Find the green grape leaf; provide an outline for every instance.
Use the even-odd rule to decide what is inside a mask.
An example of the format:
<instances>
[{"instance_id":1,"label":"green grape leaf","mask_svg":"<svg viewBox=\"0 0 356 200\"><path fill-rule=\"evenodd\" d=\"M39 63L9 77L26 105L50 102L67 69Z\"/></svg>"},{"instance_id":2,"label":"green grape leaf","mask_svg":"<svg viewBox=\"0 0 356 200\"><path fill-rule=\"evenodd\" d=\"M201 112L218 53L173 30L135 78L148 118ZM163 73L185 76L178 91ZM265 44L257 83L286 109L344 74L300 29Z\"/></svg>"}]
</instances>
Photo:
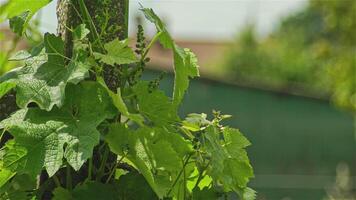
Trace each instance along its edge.
<instances>
[{"instance_id":1,"label":"green grape leaf","mask_svg":"<svg viewBox=\"0 0 356 200\"><path fill-rule=\"evenodd\" d=\"M0 83L0 98L2 97L13 88L16 86L16 83L10 82L2 82L4 83Z\"/></svg>"},{"instance_id":2,"label":"green grape leaf","mask_svg":"<svg viewBox=\"0 0 356 200\"><path fill-rule=\"evenodd\" d=\"M146 18L146 19L155 24L158 33L159 32L160 32L159 39L160 42L164 48L167 48L172 49L176 46L173 39L172 38L166 29L165 25L164 24L158 16L154 13L153 9L147 8L141 8L141 10L145 16Z\"/></svg>"},{"instance_id":3,"label":"green grape leaf","mask_svg":"<svg viewBox=\"0 0 356 200\"><path fill-rule=\"evenodd\" d=\"M158 196L161 198L166 194L172 185L172 181L182 168L183 164L183 157L177 151L178 149L173 147L172 142L166 139L174 133L169 133L165 130L160 128L150 128L146 127L133 131L125 127L121 124L113 124L110 128L108 133L105 138L108 143L111 150L115 153L121 156L126 156L127 159L134 164Z\"/></svg>"},{"instance_id":4,"label":"green grape leaf","mask_svg":"<svg viewBox=\"0 0 356 200\"><path fill-rule=\"evenodd\" d=\"M20 36L24 33L26 26L27 21L30 14L30 12L28 11L26 11L21 14L10 19L9 22L11 30L19 36Z\"/></svg>"},{"instance_id":5,"label":"green grape leaf","mask_svg":"<svg viewBox=\"0 0 356 200\"><path fill-rule=\"evenodd\" d=\"M248 158L246 151L244 147L250 145L249 141L236 129L229 128L225 128L223 131L224 139L222 140L221 134L216 127L211 125L205 129L203 146L206 152L210 155L211 159L211 170L208 171L208 174L215 180L221 182L225 191L234 191L238 193L245 188L250 178L254 177L253 171Z\"/></svg>"},{"instance_id":6,"label":"green grape leaf","mask_svg":"<svg viewBox=\"0 0 356 200\"><path fill-rule=\"evenodd\" d=\"M125 116L131 120L142 126L143 126L144 119L142 115L138 114L134 114L129 112L123 99L122 100L121 92L119 88L117 89L117 93L112 92L107 86L104 81L102 77L97 77L97 81L104 87L105 87L109 95L112 99L114 105L118 110L120 112Z\"/></svg>"},{"instance_id":7,"label":"green grape leaf","mask_svg":"<svg viewBox=\"0 0 356 200\"><path fill-rule=\"evenodd\" d=\"M43 165L46 165L47 171L51 176L58 170L62 163L63 151L63 144L59 144L61 140L56 130L63 125L61 123L51 122L44 124L36 125L38 124L32 124L28 122L24 122L10 128L11 134L16 137L15 143L12 148L9 149L4 156L4 168L10 169L14 171L25 172L31 175L35 176L40 173Z\"/></svg>"},{"instance_id":8,"label":"green grape leaf","mask_svg":"<svg viewBox=\"0 0 356 200\"><path fill-rule=\"evenodd\" d=\"M223 133L226 144L226 148L229 152L230 154L234 154L239 153L240 150L252 144L247 140L247 138L243 136L241 132L237 129L226 127L225 129L224 127Z\"/></svg>"},{"instance_id":9,"label":"green grape leaf","mask_svg":"<svg viewBox=\"0 0 356 200\"><path fill-rule=\"evenodd\" d=\"M230 189L237 191L237 188L245 188L251 177L253 177L253 173L252 168L248 161L246 161L247 157L248 156L241 156L240 159L233 158L229 158L225 159L223 164L224 164L223 174L227 174L224 176L220 178L224 180L223 181L224 187ZM242 160L241 157L245 157Z\"/></svg>"},{"instance_id":10,"label":"green grape leaf","mask_svg":"<svg viewBox=\"0 0 356 200\"><path fill-rule=\"evenodd\" d=\"M114 39L114 40L103 45L108 54L104 54L96 52L93 53L95 58L100 60L102 62L109 65L122 64L127 64L134 63L138 61L134 53L130 47L128 47L128 39L120 41L118 39Z\"/></svg>"},{"instance_id":11,"label":"green grape leaf","mask_svg":"<svg viewBox=\"0 0 356 200\"><path fill-rule=\"evenodd\" d=\"M185 92L188 88L189 84L189 78L193 78L199 76L199 72L198 68L197 59L193 52L186 48L181 48L175 43L170 35L166 29L165 26L158 16L156 15L152 9L146 8L142 8L143 13L148 20L155 24L157 31L159 35L159 41L163 47L174 50L173 51L175 79L173 95L173 101L174 105L178 106L182 100Z\"/></svg>"},{"instance_id":12,"label":"green grape leaf","mask_svg":"<svg viewBox=\"0 0 356 200\"><path fill-rule=\"evenodd\" d=\"M121 176L117 183L117 186L120 200L143 200L147 199L152 200L158 199L156 195L152 190L150 186L142 175L137 172L134 171Z\"/></svg>"},{"instance_id":13,"label":"green grape leaf","mask_svg":"<svg viewBox=\"0 0 356 200\"><path fill-rule=\"evenodd\" d=\"M189 85L189 78L193 78L199 76L199 72L198 68L197 59L194 53L190 50L186 48L182 49L183 48L176 47L175 53L174 53L175 75L175 80L173 97L173 101L175 105L178 105L182 100L184 96L185 91L188 89ZM179 50L182 53L178 53Z\"/></svg>"},{"instance_id":14,"label":"green grape leaf","mask_svg":"<svg viewBox=\"0 0 356 200\"><path fill-rule=\"evenodd\" d=\"M63 107L59 108L54 108L49 112L36 108L23 109L13 114L10 118L5 120L0 123L0 127L6 128L15 138L14 148L4 154L5 168L27 173L36 176L44 166L51 177L61 166L63 156L67 161L75 170L79 170L86 160L91 157L94 146L98 144L100 135L96 128L104 119L111 118L116 114L116 112L105 89L100 84L93 82L84 82L78 85L70 85L66 90L67 95Z\"/></svg>"},{"instance_id":15,"label":"green grape leaf","mask_svg":"<svg viewBox=\"0 0 356 200\"><path fill-rule=\"evenodd\" d=\"M0 6L0 23L7 19L10 19L10 25L14 32L20 35L22 35L28 24L28 23L34 14L40 9L52 1L50 0L35 0L37 1L29 0L12 0Z\"/></svg>"},{"instance_id":16,"label":"green grape leaf","mask_svg":"<svg viewBox=\"0 0 356 200\"><path fill-rule=\"evenodd\" d=\"M146 117L157 126L163 126L168 124L173 123L179 120L176 107L172 103L172 102L164 93L164 92L157 89L150 89L148 83L143 81L138 83L134 86L133 90L137 97L138 103L139 111L142 115Z\"/></svg>"},{"instance_id":17,"label":"green grape leaf","mask_svg":"<svg viewBox=\"0 0 356 200\"><path fill-rule=\"evenodd\" d=\"M54 105L62 106L65 95L65 88L68 82L76 83L88 76L88 72L89 66L84 63L85 59L83 58L71 61L66 67L65 64L65 60L63 56L64 52L64 44L60 37L47 33L44 37L45 52L43 51L36 56L28 58L24 67L11 71L0 78L0 82L12 82L16 83L16 102L20 108L25 108L29 103L34 102L42 109L51 110Z\"/></svg>"}]
</instances>

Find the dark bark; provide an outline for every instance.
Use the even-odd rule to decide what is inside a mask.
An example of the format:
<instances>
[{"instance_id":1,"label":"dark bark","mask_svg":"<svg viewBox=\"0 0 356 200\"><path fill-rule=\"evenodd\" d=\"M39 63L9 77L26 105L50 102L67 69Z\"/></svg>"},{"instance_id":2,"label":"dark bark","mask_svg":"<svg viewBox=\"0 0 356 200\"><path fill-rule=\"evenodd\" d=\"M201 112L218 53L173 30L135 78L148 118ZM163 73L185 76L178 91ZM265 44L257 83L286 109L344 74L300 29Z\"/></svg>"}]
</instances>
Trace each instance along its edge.
<instances>
[{"instance_id":1,"label":"dark bark","mask_svg":"<svg viewBox=\"0 0 356 200\"><path fill-rule=\"evenodd\" d=\"M86 6L95 26L97 32L101 37L102 43L108 42L116 38L123 39L127 37L127 26L125 17L126 7L128 3L128 0L83 0ZM82 22L83 17L78 14L80 8L78 4L78 0L59 0L57 7L58 26L57 30L59 35L64 39L66 56L71 58L72 46L72 38L71 33L67 28L74 28ZM109 88L116 91L116 88L120 86L120 81L118 78L118 69L112 67L104 66L104 79Z\"/></svg>"}]
</instances>

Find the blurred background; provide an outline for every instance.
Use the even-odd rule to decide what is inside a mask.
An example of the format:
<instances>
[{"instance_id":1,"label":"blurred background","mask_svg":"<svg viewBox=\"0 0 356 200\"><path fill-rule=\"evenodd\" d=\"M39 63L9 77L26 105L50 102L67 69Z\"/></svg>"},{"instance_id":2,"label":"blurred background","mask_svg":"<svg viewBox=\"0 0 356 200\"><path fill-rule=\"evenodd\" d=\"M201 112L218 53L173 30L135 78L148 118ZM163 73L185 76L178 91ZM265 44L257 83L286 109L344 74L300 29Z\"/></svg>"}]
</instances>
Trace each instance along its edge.
<instances>
[{"instance_id":1,"label":"blurred background","mask_svg":"<svg viewBox=\"0 0 356 200\"><path fill-rule=\"evenodd\" d=\"M356 4L356 0L149 0L130 0L130 36L134 45L137 24L143 25L148 39L155 33L154 27L144 22L143 17L138 10L140 2L144 7L152 7L158 15L162 17L179 46L192 49L198 56L201 74L201 78L193 80L180 111L182 118L189 112L201 113L215 109L234 116L227 124L239 128L249 138L253 145L248 150L256 176L249 185L258 192L258 200L356 200ZM37 15L32 21L25 39L20 39L10 32L6 21L0 27L0 75L20 64L8 61L8 58L19 49L35 47L40 41L42 32L56 32L56 0L54 0ZM162 70L168 72L160 86L170 95L169 89L173 83L171 53L156 44L150 53L151 61L145 79L157 78ZM7 1L0 0L0 4Z\"/></svg>"}]
</instances>

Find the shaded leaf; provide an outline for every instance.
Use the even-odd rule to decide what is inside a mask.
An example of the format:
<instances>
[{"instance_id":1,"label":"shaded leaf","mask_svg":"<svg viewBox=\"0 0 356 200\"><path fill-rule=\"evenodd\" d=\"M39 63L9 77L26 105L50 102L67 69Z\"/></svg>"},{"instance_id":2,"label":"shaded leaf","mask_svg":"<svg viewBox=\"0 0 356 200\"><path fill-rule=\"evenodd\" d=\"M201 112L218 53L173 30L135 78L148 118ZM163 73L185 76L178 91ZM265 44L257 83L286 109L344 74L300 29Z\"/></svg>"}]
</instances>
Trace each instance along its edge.
<instances>
[{"instance_id":1,"label":"shaded leaf","mask_svg":"<svg viewBox=\"0 0 356 200\"><path fill-rule=\"evenodd\" d=\"M150 199L151 200L158 199L158 198L145 179L142 175L134 171L121 176L120 177L117 184L118 191L120 200L146 200Z\"/></svg>"},{"instance_id":2,"label":"shaded leaf","mask_svg":"<svg viewBox=\"0 0 356 200\"><path fill-rule=\"evenodd\" d=\"M24 175L16 175L9 183L4 186L4 188L0 188L0 199L9 200L30 200L35 199L32 191L36 188L36 179L35 179L23 174Z\"/></svg>"},{"instance_id":3,"label":"shaded leaf","mask_svg":"<svg viewBox=\"0 0 356 200\"><path fill-rule=\"evenodd\" d=\"M73 200L96 200L100 199L111 200L118 200L118 193L113 185L100 183L98 182L88 182L84 184L78 186L72 191Z\"/></svg>"}]
</instances>

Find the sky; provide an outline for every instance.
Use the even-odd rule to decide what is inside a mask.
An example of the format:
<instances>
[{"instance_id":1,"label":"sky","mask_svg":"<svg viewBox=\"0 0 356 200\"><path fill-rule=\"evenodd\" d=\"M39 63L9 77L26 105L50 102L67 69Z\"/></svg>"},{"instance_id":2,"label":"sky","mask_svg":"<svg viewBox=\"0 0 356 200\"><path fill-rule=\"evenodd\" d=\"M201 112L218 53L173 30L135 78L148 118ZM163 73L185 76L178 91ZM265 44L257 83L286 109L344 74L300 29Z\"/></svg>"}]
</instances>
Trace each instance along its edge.
<instances>
[{"instance_id":1,"label":"sky","mask_svg":"<svg viewBox=\"0 0 356 200\"><path fill-rule=\"evenodd\" d=\"M138 8L140 3L145 7L151 7L159 16L163 18L174 38L182 40L223 41L227 41L233 39L240 30L248 23L255 23L257 32L261 36L266 35L276 27L280 18L300 9L306 4L306 0L130 0L130 35L134 35L136 29L135 20L135 16L139 13ZM44 32L56 32L56 27L57 23L55 10L56 4L56 0L54 0L42 10L42 25L41 30ZM146 27L148 35L153 35L154 27L147 24ZM5 0L0 0L1 3Z\"/></svg>"}]
</instances>

